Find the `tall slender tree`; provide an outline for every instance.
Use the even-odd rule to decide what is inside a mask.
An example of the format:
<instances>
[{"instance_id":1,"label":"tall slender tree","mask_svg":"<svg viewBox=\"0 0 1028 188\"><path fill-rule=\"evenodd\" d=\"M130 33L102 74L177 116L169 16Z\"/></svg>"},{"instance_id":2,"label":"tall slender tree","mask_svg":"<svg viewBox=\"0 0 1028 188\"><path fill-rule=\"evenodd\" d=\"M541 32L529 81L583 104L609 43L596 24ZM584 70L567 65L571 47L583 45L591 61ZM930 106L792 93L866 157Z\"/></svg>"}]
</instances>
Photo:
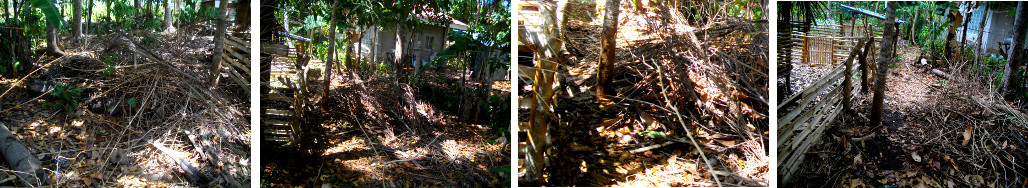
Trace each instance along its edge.
<instances>
[{"instance_id":1,"label":"tall slender tree","mask_svg":"<svg viewBox=\"0 0 1028 188\"><path fill-rule=\"evenodd\" d=\"M164 26L164 30L169 33L174 32L175 29L173 25L173 12L174 0L165 0L164 7L164 17L165 21Z\"/></svg>"},{"instance_id":2,"label":"tall slender tree","mask_svg":"<svg viewBox=\"0 0 1028 188\"><path fill-rule=\"evenodd\" d=\"M881 43L879 62L877 66L876 80L874 83L874 88L872 104L871 121L871 127L876 127L881 124L883 104L884 100L884 93L886 86L886 79L888 75L888 65L894 63L895 49L894 43L896 40L895 15L897 4L891 1L886 3L886 17L883 24L883 39Z\"/></svg>"},{"instance_id":3,"label":"tall slender tree","mask_svg":"<svg viewBox=\"0 0 1028 188\"><path fill-rule=\"evenodd\" d=\"M598 80L596 88L597 101L603 104L611 102L609 97L615 93L611 87L613 72L616 61L615 55L616 47L616 36L618 24L618 17L620 4L620 0L607 0L605 7L605 14L600 37L601 53Z\"/></svg>"},{"instance_id":4,"label":"tall slender tree","mask_svg":"<svg viewBox=\"0 0 1028 188\"><path fill-rule=\"evenodd\" d=\"M332 78L332 68L334 64L336 49L335 45L337 36L336 35L336 22L338 18L337 13L339 5L339 1L333 1L332 8L330 13L329 34L329 39L327 59L324 70L324 77L322 85L323 90L322 93L322 98L320 102L323 111L327 109L327 105L328 93L330 89Z\"/></svg>"},{"instance_id":5,"label":"tall slender tree","mask_svg":"<svg viewBox=\"0 0 1028 188\"><path fill-rule=\"evenodd\" d=\"M219 0L217 8L218 8L218 16L216 24L216 30L214 42L215 44L214 52L214 56L211 67L212 67L211 74L212 87L216 87L220 78L220 73L223 53L225 36L227 31L227 23L226 19L228 4L227 6L228 0Z\"/></svg>"},{"instance_id":6,"label":"tall slender tree","mask_svg":"<svg viewBox=\"0 0 1028 188\"><path fill-rule=\"evenodd\" d=\"M970 21L973 14L973 11L977 6L975 2L968 1L967 3L966 1L967 7L967 13L964 17L964 22L962 26L963 26L962 36L960 39L960 50L963 50L966 42L967 36L967 31L969 27L969 21Z\"/></svg>"},{"instance_id":7,"label":"tall slender tree","mask_svg":"<svg viewBox=\"0 0 1028 188\"><path fill-rule=\"evenodd\" d=\"M982 2L983 10L977 31L975 31L979 34L975 40L974 46L975 44L976 54L981 54L981 50L983 49L982 44L982 37L983 39L985 33L984 30L985 25L987 22L989 14L989 6L987 2ZM981 57L980 55L977 57Z\"/></svg>"},{"instance_id":8,"label":"tall slender tree","mask_svg":"<svg viewBox=\"0 0 1028 188\"><path fill-rule=\"evenodd\" d=\"M73 39L77 39L81 37L82 35L82 12L83 14L82 0L74 0L72 1L73 7L73 20L72 31Z\"/></svg>"},{"instance_id":9,"label":"tall slender tree","mask_svg":"<svg viewBox=\"0 0 1028 188\"><path fill-rule=\"evenodd\" d=\"M1019 68L1025 58L1023 52L1026 34L1028 28L1026 28L1028 20L1028 3L1022 1L1018 3L1015 21L1014 22L1014 33L1012 47L1008 53L1010 57L1006 64L1000 86L1000 93L1010 97L1014 97L1016 92L1020 89L1020 82L1016 75L1019 74Z\"/></svg>"}]
</instances>

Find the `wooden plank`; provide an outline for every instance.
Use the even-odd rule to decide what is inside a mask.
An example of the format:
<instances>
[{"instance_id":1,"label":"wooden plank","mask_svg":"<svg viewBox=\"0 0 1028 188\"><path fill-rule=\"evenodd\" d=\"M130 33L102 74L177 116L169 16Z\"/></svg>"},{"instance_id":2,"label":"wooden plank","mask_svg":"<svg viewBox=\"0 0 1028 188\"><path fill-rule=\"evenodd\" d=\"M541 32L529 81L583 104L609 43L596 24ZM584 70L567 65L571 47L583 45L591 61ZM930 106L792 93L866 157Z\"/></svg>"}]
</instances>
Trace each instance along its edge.
<instances>
[{"instance_id":1,"label":"wooden plank","mask_svg":"<svg viewBox=\"0 0 1028 188\"><path fill-rule=\"evenodd\" d=\"M262 131L264 134L281 135L288 135L290 134L290 130L280 130L266 129L262 129Z\"/></svg>"},{"instance_id":2,"label":"wooden plank","mask_svg":"<svg viewBox=\"0 0 1028 188\"><path fill-rule=\"evenodd\" d=\"M242 69L245 73L247 75L252 75L251 71L250 73L250 68L249 66L245 66L241 64L236 60L231 58L224 54L223 53L222 59L223 57L223 62L228 62L229 64L225 66L228 67L233 67L238 69Z\"/></svg>"},{"instance_id":3,"label":"wooden plank","mask_svg":"<svg viewBox=\"0 0 1028 188\"><path fill-rule=\"evenodd\" d=\"M262 136L266 141L281 142L289 142L291 138L283 136L279 136L265 135L267 136Z\"/></svg>"},{"instance_id":4,"label":"wooden plank","mask_svg":"<svg viewBox=\"0 0 1028 188\"><path fill-rule=\"evenodd\" d=\"M523 78L534 78L536 72L534 67L531 67L519 64L518 67L518 75Z\"/></svg>"},{"instance_id":5,"label":"wooden plank","mask_svg":"<svg viewBox=\"0 0 1028 188\"><path fill-rule=\"evenodd\" d=\"M261 44L260 47L261 53L265 53L273 55L284 56L288 55L289 50L289 47L283 44Z\"/></svg>"},{"instance_id":6,"label":"wooden plank","mask_svg":"<svg viewBox=\"0 0 1028 188\"><path fill-rule=\"evenodd\" d=\"M244 55L241 53L234 50L227 50L225 51L226 53L224 54L228 54L235 58L243 61L247 68L251 66L250 61L250 59L245 55ZM245 54L249 54L248 52Z\"/></svg>"},{"instance_id":7,"label":"wooden plank","mask_svg":"<svg viewBox=\"0 0 1028 188\"><path fill-rule=\"evenodd\" d=\"M287 126L289 126L291 123L289 121L273 120L262 120L264 124L269 125Z\"/></svg>"},{"instance_id":8,"label":"wooden plank","mask_svg":"<svg viewBox=\"0 0 1028 188\"><path fill-rule=\"evenodd\" d=\"M795 126L801 124L805 123L812 117L816 115L823 115L825 107L829 104L832 104L835 99L829 98L826 97L836 97L841 90L839 90L839 87L834 87L825 97L827 98L821 100L813 106L806 108L800 108L803 109L807 109L814 108L814 110L797 117L794 122L790 119L783 120L779 120L779 138L790 138L795 130ZM778 144L781 146L784 144L786 140L780 140ZM779 149L783 149L780 146Z\"/></svg>"},{"instance_id":9,"label":"wooden plank","mask_svg":"<svg viewBox=\"0 0 1028 188\"><path fill-rule=\"evenodd\" d=\"M237 71L230 69L225 72L228 72L230 76L234 80L239 84L243 86L242 88L246 91L247 94L251 94L249 93L251 92L249 87L250 85L248 79L244 79Z\"/></svg>"},{"instance_id":10,"label":"wooden plank","mask_svg":"<svg viewBox=\"0 0 1028 188\"><path fill-rule=\"evenodd\" d=\"M292 97L288 97L284 95L280 94L272 93L274 94L268 94L265 98L270 100L281 101L291 103L293 102L293 98Z\"/></svg>"},{"instance_id":11,"label":"wooden plank","mask_svg":"<svg viewBox=\"0 0 1028 188\"><path fill-rule=\"evenodd\" d=\"M279 116L292 117L294 113L293 112L292 110L288 110L272 109L265 109L265 114L270 115Z\"/></svg>"}]
</instances>

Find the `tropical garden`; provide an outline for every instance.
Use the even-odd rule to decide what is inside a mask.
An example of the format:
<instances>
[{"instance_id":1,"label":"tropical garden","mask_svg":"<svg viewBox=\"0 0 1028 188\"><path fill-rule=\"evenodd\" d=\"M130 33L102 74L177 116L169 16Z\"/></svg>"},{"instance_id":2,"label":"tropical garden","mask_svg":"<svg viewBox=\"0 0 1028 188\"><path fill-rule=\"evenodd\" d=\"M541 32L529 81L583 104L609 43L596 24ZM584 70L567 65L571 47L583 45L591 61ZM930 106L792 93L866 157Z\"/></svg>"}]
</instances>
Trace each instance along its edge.
<instances>
[{"instance_id":1,"label":"tropical garden","mask_svg":"<svg viewBox=\"0 0 1028 188\"><path fill-rule=\"evenodd\" d=\"M234 187L248 186L250 177L249 86L238 81L249 78L249 23L249 1L149 0L0 0L0 111L0 147L4 148L0 153L7 162L0 166L0 185L24 187L48 186L61 187L124 187L211 186Z\"/></svg>"},{"instance_id":2,"label":"tropical garden","mask_svg":"<svg viewBox=\"0 0 1028 188\"><path fill-rule=\"evenodd\" d=\"M778 38L781 44L778 51L780 104L777 108L779 128L779 186L821 187L825 186L918 187L1000 187L1025 186L1026 157L1023 150L1027 145L1028 118L1023 112L1028 108L1024 64L1024 44L1028 27L1028 4L1023 2L930 1L926 2L778 2L780 28ZM817 53L834 52L835 56L819 59ZM828 43L827 48L812 47ZM824 38L827 43L815 43Z\"/></svg>"},{"instance_id":3,"label":"tropical garden","mask_svg":"<svg viewBox=\"0 0 1028 188\"><path fill-rule=\"evenodd\" d=\"M429 186L503 187L510 185L510 83L509 79L510 53L510 0L379 1L364 0L310 1L270 0L262 2L260 13L261 75L261 186L386 187Z\"/></svg>"}]
</instances>

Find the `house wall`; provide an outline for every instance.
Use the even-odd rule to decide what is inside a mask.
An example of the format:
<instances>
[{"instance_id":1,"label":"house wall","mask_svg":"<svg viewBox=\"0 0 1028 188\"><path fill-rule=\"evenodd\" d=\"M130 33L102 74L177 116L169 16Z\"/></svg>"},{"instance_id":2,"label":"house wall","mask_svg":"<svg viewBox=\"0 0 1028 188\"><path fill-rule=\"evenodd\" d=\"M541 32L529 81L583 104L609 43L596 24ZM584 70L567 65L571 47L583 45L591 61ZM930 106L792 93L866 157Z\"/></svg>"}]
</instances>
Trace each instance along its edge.
<instances>
[{"instance_id":1,"label":"house wall","mask_svg":"<svg viewBox=\"0 0 1028 188\"><path fill-rule=\"evenodd\" d=\"M984 53L994 53L998 52L999 48L998 42L1002 41L1013 36L1013 29L1014 13L1015 11L1013 7L1004 7L998 10L996 9L992 9L986 14L988 15L984 29L980 30L986 32L982 39L982 44L977 45ZM985 7L981 6L975 10L968 24L968 33L965 38L969 43L973 43L978 38L979 26L982 17ZM957 30L959 31L963 31L963 26Z\"/></svg>"},{"instance_id":2,"label":"house wall","mask_svg":"<svg viewBox=\"0 0 1028 188\"><path fill-rule=\"evenodd\" d=\"M1002 41L1007 38L1011 38L1013 35L1013 25L1014 17L1010 15L1014 12L1014 8L1006 8L1003 10L991 11L989 21L991 22L986 24L990 25L986 29L986 38L983 38L983 40L988 40L988 42L983 42L985 46L983 50L988 51L998 50L1000 46L996 43Z\"/></svg>"},{"instance_id":3,"label":"house wall","mask_svg":"<svg viewBox=\"0 0 1028 188\"><path fill-rule=\"evenodd\" d=\"M423 64L429 62L436 54L445 49L447 28L431 25L423 25L414 31L410 31L400 28L397 34L397 28L374 29L370 28L362 39L362 43L359 49L363 57L370 59L374 59L378 62L392 62L397 60L396 54L402 50L404 56L409 56L412 60ZM407 64L412 62L403 62Z\"/></svg>"}]
</instances>

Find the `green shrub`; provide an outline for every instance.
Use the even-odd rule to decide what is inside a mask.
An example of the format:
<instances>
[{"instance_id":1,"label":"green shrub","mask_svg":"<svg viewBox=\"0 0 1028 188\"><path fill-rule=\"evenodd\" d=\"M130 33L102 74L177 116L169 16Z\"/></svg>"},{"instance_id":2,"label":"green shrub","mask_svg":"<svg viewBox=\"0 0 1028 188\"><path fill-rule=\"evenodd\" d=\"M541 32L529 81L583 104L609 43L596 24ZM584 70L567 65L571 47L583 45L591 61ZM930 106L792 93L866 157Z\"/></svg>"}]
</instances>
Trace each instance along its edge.
<instances>
[{"instance_id":1,"label":"green shrub","mask_svg":"<svg viewBox=\"0 0 1028 188\"><path fill-rule=\"evenodd\" d=\"M72 112L78 107L79 97L82 91L82 89L60 83L57 83L55 87L49 94L53 101L51 102L44 102L43 104L45 108L50 109L66 109L68 113Z\"/></svg>"}]
</instances>

